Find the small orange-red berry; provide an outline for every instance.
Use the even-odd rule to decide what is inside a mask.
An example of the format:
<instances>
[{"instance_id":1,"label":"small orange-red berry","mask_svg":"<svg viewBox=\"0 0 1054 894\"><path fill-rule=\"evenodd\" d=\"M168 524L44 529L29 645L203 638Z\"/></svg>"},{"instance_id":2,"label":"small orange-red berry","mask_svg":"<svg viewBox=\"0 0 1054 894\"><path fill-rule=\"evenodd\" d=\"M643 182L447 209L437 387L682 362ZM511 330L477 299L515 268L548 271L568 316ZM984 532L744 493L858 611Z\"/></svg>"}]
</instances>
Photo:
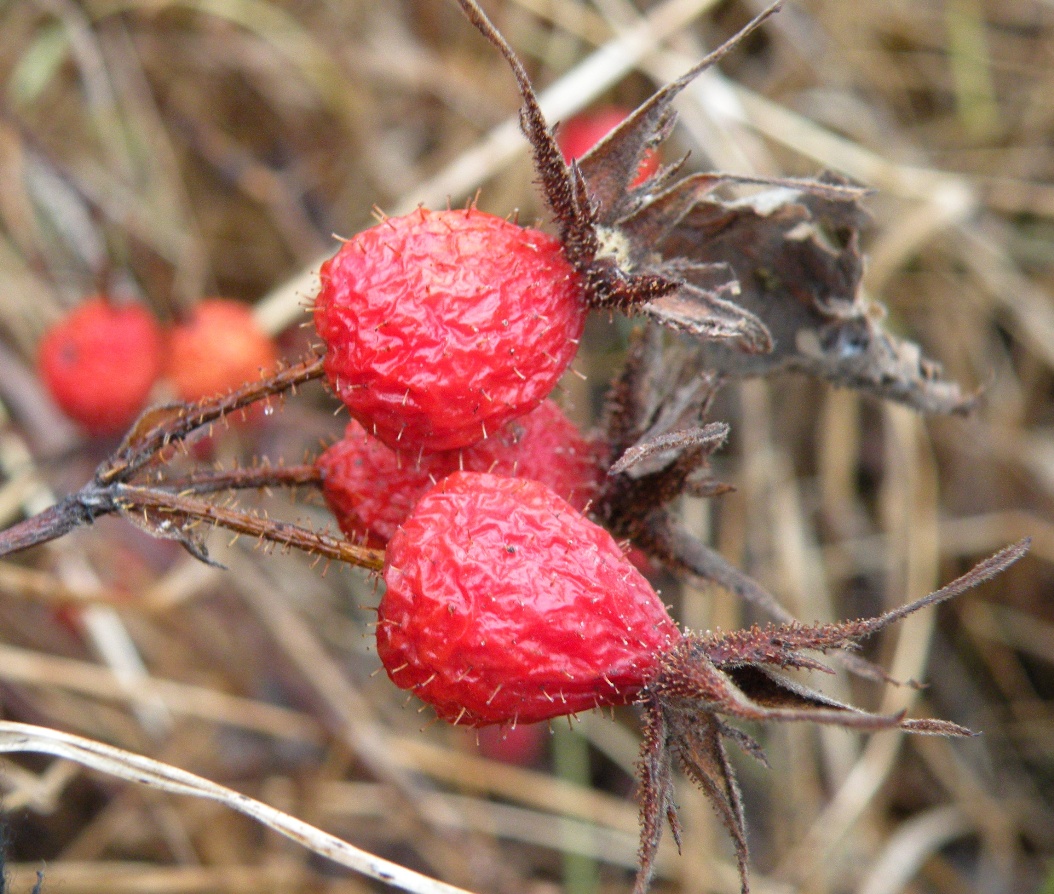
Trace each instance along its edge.
<instances>
[{"instance_id":1,"label":"small orange-red berry","mask_svg":"<svg viewBox=\"0 0 1054 894\"><path fill-rule=\"evenodd\" d=\"M214 298L199 302L188 318L173 328L169 335L166 375L181 400L192 402L222 394L258 379L264 371L272 369L277 364L278 352L275 343L257 324L249 307L237 301Z\"/></svg>"},{"instance_id":2,"label":"small orange-red berry","mask_svg":"<svg viewBox=\"0 0 1054 894\"><path fill-rule=\"evenodd\" d=\"M138 304L114 305L102 297L95 297L85 301L46 332L38 347L38 366L41 377L54 400L68 416L93 435L117 434L123 431L144 408L162 364L162 339L158 325L147 309Z\"/></svg>"}]
</instances>

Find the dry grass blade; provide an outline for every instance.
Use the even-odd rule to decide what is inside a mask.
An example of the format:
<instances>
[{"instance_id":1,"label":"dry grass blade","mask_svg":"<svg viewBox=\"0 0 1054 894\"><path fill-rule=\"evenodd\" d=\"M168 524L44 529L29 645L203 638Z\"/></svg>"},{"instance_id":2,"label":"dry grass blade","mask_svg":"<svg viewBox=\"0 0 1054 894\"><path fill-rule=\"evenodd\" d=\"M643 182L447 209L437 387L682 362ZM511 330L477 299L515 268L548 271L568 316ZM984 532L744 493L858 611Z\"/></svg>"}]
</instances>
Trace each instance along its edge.
<instances>
[{"instance_id":1,"label":"dry grass blade","mask_svg":"<svg viewBox=\"0 0 1054 894\"><path fill-rule=\"evenodd\" d=\"M167 764L95 741L41 727L0 720L0 752L10 753L29 752L48 754L74 762L106 774L168 793L212 800L248 816L317 854L366 876L414 894L467 894L464 890L417 873L361 850L288 814L220 785Z\"/></svg>"}]
</instances>

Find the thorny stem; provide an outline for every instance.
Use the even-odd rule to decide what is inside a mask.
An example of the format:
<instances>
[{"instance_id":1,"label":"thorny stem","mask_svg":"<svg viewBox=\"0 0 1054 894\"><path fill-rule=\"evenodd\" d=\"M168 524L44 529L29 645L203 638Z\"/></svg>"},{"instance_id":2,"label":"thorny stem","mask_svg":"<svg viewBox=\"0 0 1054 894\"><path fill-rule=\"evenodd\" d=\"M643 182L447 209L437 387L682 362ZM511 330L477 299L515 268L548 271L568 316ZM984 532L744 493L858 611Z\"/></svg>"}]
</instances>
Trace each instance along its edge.
<instances>
[{"instance_id":1,"label":"thorny stem","mask_svg":"<svg viewBox=\"0 0 1054 894\"><path fill-rule=\"evenodd\" d=\"M320 486L322 481L321 471L312 463L291 466L264 464L250 468L236 468L228 470L211 470L197 471L183 478L169 479L159 479L154 486L179 494L203 494L226 490L264 489L274 487Z\"/></svg>"},{"instance_id":2,"label":"thorny stem","mask_svg":"<svg viewBox=\"0 0 1054 894\"><path fill-rule=\"evenodd\" d=\"M193 405L170 405L149 410L137 421L121 446L97 471L95 481L102 486L117 481L126 481L168 445L182 440L195 431L230 414L272 396L295 390L300 385L324 376L323 355L311 354L299 362L257 382L248 383L228 394Z\"/></svg>"},{"instance_id":3,"label":"thorny stem","mask_svg":"<svg viewBox=\"0 0 1054 894\"><path fill-rule=\"evenodd\" d=\"M132 514L141 511L149 515L170 516L180 528L190 519L220 526L241 534L288 547L293 547L324 558L345 562L373 571L383 570L384 551L359 546L343 539L285 522L261 517L255 514L219 506L185 493L178 494L159 488L120 484L113 488L114 499L123 513Z\"/></svg>"},{"instance_id":4,"label":"thorny stem","mask_svg":"<svg viewBox=\"0 0 1054 894\"><path fill-rule=\"evenodd\" d=\"M146 529L157 536L178 538L196 557L207 560L207 554L194 537L194 527L201 523L218 526L264 541L296 548L326 559L341 561L376 572L383 568L383 551L369 549L328 534L198 499L198 495L224 490L320 484L321 475L313 465L285 466L261 465L255 468L194 473L184 478L157 480L149 484L132 483L134 476L162 454L167 447L186 438L191 433L249 405L283 393L323 375L323 356L312 354L299 362L222 396L191 405L177 404L150 409L135 423L117 451L100 466L92 482L41 513L0 533L0 556L54 540L102 515L120 513L138 522L141 514Z\"/></svg>"}]
</instances>

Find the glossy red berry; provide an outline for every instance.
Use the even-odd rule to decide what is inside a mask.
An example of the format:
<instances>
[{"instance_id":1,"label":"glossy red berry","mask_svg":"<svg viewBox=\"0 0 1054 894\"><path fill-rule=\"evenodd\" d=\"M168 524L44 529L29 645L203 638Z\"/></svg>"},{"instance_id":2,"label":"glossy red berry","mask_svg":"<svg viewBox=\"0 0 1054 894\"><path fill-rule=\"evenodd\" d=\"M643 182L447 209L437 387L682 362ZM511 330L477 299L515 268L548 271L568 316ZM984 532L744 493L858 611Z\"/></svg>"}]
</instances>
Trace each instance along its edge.
<instances>
[{"instance_id":1,"label":"glossy red berry","mask_svg":"<svg viewBox=\"0 0 1054 894\"><path fill-rule=\"evenodd\" d=\"M585 439L555 403L547 400L529 414L512 421L486 440L459 450L424 454L394 450L368 434L356 420L349 423L343 437L321 455L316 463L322 474L323 494L347 538L382 546L405 520L422 495L440 480L457 470L489 472L505 476L517 476L542 482L578 509L583 509L597 494L601 473L597 445Z\"/></svg>"},{"instance_id":2,"label":"glossy red berry","mask_svg":"<svg viewBox=\"0 0 1054 894\"><path fill-rule=\"evenodd\" d=\"M559 126L556 135L557 141L566 162L579 158L589 151L628 116L631 110L617 106L607 106L580 113ZM659 167L659 160L656 152L650 150L644 153L635 180L631 183L631 187L637 186L655 173Z\"/></svg>"},{"instance_id":3,"label":"glossy red berry","mask_svg":"<svg viewBox=\"0 0 1054 894\"><path fill-rule=\"evenodd\" d=\"M447 721L475 726L538 721L598 706L630 704L659 669L659 656L680 639L680 633L654 590L627 560L612 537L538 482L458 471L427 493L387 546L384 576L387 587L379 608L377 650L392 682L415 693Z\"/></svg>"},{"instance_id":4,"label":"glossy red berry","mask_svg":"<svg viewBox=\"0 0 1054 894\"><path fill-rule=\"evenodd\" d=\"M327 346L326 372L337 394L366 429L392 447L429 452L468 446L496 432L509 420L529 412L549 394L575 354L587 311L578 275L564 257L559 243L547 235L473 209L433 212L423 208L403 217L392 217L350 239L321 269L321 290L315 305L314 324Z\"/></svg>"},{"instance_id":5,"label":"glossy red berry","mask_svg":"<svg viewBox=\"0 0 1054 894\"><path fill-rule=\"evenodd\" d=\"M162 340L158 325L147 309L138 304L114 305L101 296L84 302L46 332L38 348L38 365L41 377L53 399L68 416L93 436L123 432L144 408L162 366Z\"/></svg>"},{"instance_id":6,"label":"glossy red berry","mask_svg":"<svg viewBox=\"0 0 1054 894\"><path fill-rule=\"evenodd\" d=\"M195 307L189 317L170 331L166 375L181 400L193 402L228 392L246 383L259 379L263 371L272 369L277 363L278 353L275 343L257 324L249 307L241 302L216 298L201 301Z\"/></svg>"}]
</instances>

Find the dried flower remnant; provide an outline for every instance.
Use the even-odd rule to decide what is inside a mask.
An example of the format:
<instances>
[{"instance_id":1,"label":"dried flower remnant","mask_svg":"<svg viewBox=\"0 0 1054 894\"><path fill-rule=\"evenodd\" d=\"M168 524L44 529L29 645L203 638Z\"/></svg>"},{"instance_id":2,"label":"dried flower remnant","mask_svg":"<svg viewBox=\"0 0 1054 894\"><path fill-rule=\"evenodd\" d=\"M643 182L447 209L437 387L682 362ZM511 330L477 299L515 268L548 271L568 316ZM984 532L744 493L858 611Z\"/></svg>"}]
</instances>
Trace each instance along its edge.
<instances>
[{"instance_id":1,"label":"dried flower remnant","mask_svg":"<svg viewBox=\"0 0 1054 894\"><path fill-rule=\"evenodd\" d=\"M924 413L967 413L977 400L941 376L940 366L922 356L919 346L894 336L883 327L884 309L861 294L863 260L859 247L859 234L865 215L855 196L786 186L761 192L736 202L701 199L666 238L665 250L701 263L730 265L738 283L735 303L761 320L772 337L772 351L748 356L718 343L700 345L700 366L734 378L774 374L786 370L806 373L839 386L852 388L904 404ZM829 175L824 181L838 187L845 184Z\"/></svg>"},{"instance_id":2,"label":"dried flower remnant","mask_svg":"<svg viewBox=\"0 0 1054 894\"><path fill-rule=\"evenodd\" d=\"M511 48L472 0L458 0L470 20L504 55L516 77L523 100L520 121L533 150L536 171L568 256L586 281L591 305L636 313L700 339L706 347L706 366L711 372L736 376L767 374L793 369L904 403L922 412L968 412L974 399L941 377L939 366L923 357L919 348L888 333L881 325L882 310L859 294L862 266L858 243L863 191L832 175L800 180L741 176L710 172L681 175L685 160L662 168L641 183L636 180L640 162L666 138L676 122L672 102L699 74L711 67L778 9L777 3L681 77L658 90L592 150L570 164L565 163L526 72ZM752 185L769 188L751 199L725 200L714 194L720 187Z\"/></svg>"},{"instance_id":3,"label":"dried flower remnant","mask_svg":"<svg viewBox=\"0 0 1054 894\"><path fill-rule=\"evenodd\" d=\"M998 552L946 586L914 602L875 618L809 626L798 622L777 626L755 627L722 635L688 633L662 657L661 671L639 698L643 711L643 739L639 764L641 815L641 851L635 894L647 891L664 823L668 823L679 846L680 829L674 797L673 767L675 761L708 796L734 842L743 894L749 894L747 843L743 807L735 775L724 745L726 738L765 764L764 752L753 738L728 723L725 718L755 721L806 721L861 730L900 729L910 733L949 736L970 736L974 733L956 723L932 719L906 719L903 714L877 715L840 703L779 674L780 669L829 669L810 654L843 651L918 610L948 600L1000 573L1023 556L1031 542L1027 539Z\"/></svg>"},{"instance_id":4,"label":"dried flower remnant","mask_svg":"<svg viewBox=\"0 0 1054 894\"><path fill-rule=\"evenodd\" d=\"M378 611L377 650L392 682L432 705L442 720L474 726L544 720L599 706L639 703L645 716L640 768L642 831L637 893L647 890L664 820L680 840L671 773L675 759L709 797L734 841L745 894L748 857L742 805L723 739L729 739L764 761L760 746L725 720L808 721L866 730L898 728L909 732L953 736L971 735L964 727L947 721L878 715L845 705L779 674L786 669L827 670L811 653L840 652L916 611L951 598L995 575L1025 554L1027 540L1007 548L942 589L880 617L830 624L754 627L722 635L679 631L655 592L627 560L611 536L538 482L456 471L425 495L388 545L384 573L387 589Z\"/></svg>"},{"instance_id":5,"label":"dried flower remnant","mask_svg":"<svg viewBox=\"0 0 1054 894\"><path fill-rule=\"evenodd\" d=\"M520 60L474 0L458 0L467 17L502 54L515 75L522 99L521 126L532 148L535 168L567 258L583 277L590 306L645 314L668 326L683 329L703 338L729 339L746 351L765 351L771 346L761 323L727 299L736 287L726 267L675 259L668 261L653 249L661 237L696 200L719 184L717 177L699 174L676 181L682 162L662 168L638 185L634 185L642 159L662 142L674 124L671 102L698 74L715 63L775 11L775 6L763 13L734 38L709 56L678 80L660 90L615 128L594 150L568 165L541 111L534 88ZM644 238L637 238L642 227L648 230Z\"/></svg>"}]
</instances>

